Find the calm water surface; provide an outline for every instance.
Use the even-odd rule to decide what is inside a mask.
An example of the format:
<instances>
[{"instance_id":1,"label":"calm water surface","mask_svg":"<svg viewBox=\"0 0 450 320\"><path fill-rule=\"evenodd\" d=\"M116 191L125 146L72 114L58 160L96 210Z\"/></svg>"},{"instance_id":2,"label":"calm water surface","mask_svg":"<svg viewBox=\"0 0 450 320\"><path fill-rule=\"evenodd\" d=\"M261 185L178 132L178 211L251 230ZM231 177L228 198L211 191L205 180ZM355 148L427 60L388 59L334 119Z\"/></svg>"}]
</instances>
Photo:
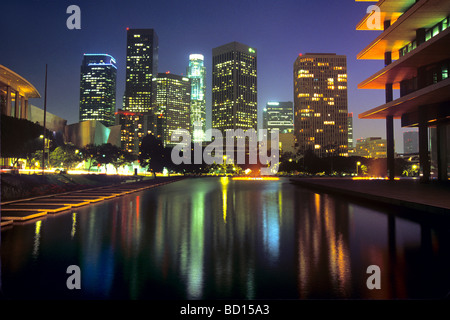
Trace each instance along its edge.
<instances>
[{"instance_id":1,"label":"calm water surface","mask_svg":"<svg viewBox=\"0 0 450 320\"><path fill-rule=\"evenodd\" d=\"M268 299L389 299L444 298L450 291L450 229L448 225L416 222L394 216L396 209L374 209L347 199L313 192L291 184L287 178L276 181L235 181L225 178L191 178L152 189L14 226L1 232L1 290L4 298L15 299ZM71 265L78 265L81 271L81 290L68 290L66 268ZM380 267L381 289L368 289L366 283L369 276L366 269L372 264Z\"/></svg>"}]
</instances>

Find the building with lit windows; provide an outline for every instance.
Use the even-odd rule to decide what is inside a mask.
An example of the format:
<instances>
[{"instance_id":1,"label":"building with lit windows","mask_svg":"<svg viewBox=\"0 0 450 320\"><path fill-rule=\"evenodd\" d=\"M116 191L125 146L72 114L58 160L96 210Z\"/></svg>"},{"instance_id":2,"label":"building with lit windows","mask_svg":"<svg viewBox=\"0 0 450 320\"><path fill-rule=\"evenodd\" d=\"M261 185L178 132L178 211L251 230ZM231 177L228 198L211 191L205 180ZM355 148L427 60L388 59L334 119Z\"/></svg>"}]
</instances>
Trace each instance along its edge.
<instances>
[{"instance_id":1,"label":"building with lit windows","mask_svg":"<svg viewBox=\"0 0 450 320\"><path fill-rule=\"evenodd\" d=\"M361 60L380 60L380 70L357 85L361 89L380 89L385 91L386 102L358 115L360 119L384 119L386 123L388 178L393 180L395 176L394 145L394 119L400 119L402 127L418 128L418 137L421 179L427 181L431 176L431 162L436 163L438 180L448 180L450 168L450 80L449 76L450 58L450 30L449 26L450 2L446 0L383 0L376 3L376 9L366 14L357 25L356 30L376 30L377 34L356 57ZM399 97L394 99L394 90L399 90Z\"/></svg>"},{"instance_id":2,"label":"building with lit windows","mask_svg":"<svg viewBox=\"0 0 450 320\"><path fill-rule=\"evenodd\" d=\"M191 106L190 111L192 142L201 142L205 140L206 122L206 69L204 65L204 56L200 54L191 54L189 57L189 65L187 68L187 76L191 81ZM198 126L198 129L194 128Z\"/></svg>"},{"instance_id":3,"label":"building with lit windows","mask_svg":"<svg viewBox=\"0 0 450 320\"><path fill-rule=\"evenodd\" d=\"M80 94L79 121L94 120L100 121L103 125L108 126L114 125L114 117L116 98L116 80L117 68L115 59L111 55L105 54L84 54L81 67L80 84Z\"/></svg>"},{"instance_id":4,"label":"building with lit windows","mask_svg":"<svg viewBox=\"0 0 450 320\"><path fill-rule=\"evenodd\" d=\"M115 114L115 124L120 126L120 132L121 148L126 151L135 154L139 154L140 144L145 135L152 134L152 118L150 114L146 113L142 113L126 111L119 109Z\"/></svg>"},{"instance_id":5,"label":"building with lit windows","mask_svg":"<svg viewBox=\"0 0 450 320\"><path fill-rule=\"evenodd\" d=\"M355 150L355 155L358 156L377 159L378 158L386 158L387 152L387 144L386 139L382 139L381 137L371 137L358 139L357 138Z\"/></svg>"},{"instance_id":6,"label":"building with lit windows","mask_svg":"<svg viewBox=\"0 0 450 320\"><path fill-rule=\"evenodd\" d=\"M269 131L276 129L281 133L293 132L294 127L293 120L293 102L280 102L270 101L272 102L267 102L266 106L263 110L263 129L267 129Z\"/></svg>"},{"instance_id":7,"label":"building with lit windows","mask_svg":"<svg viewBox=\"0 0 450 320\"><path fill-rule=\"evenodd\" d=\"M251 129L257 130L257 50L248 46L237 42L232 42L227 44L213 49L212 54L213 63L212 70L212 128L221 130L224 135L226 129L240 129L244 130Z\"/></svg>"},{"instance_id":8,"label":"building with lit windows","mask_svg":"<svg viewBox=\"0 0 450 320\"><path fill-rule=\"evenodd\" d=\"M348 124L347 77L346 56L332 53L306 53L298 56L294 64L294 132L299 150L303 153L310 149L318 156L337 155L348 156Z\"/></svg>"},{"instance_id":9,"label":"building with lit windows","mask_svg":"<svg viewBox=\"0 0 450 320\"><path fill-rule=\"evenodd\" d=\"M156 76L158 67L158 38L156 32L152 29L127 29L126 73L125 93L124 95L123 108L125 111L138 112L150 112L152 109L152 78Z\"/></svg>"},{"instance_id":10,"label":"building with lit windows","mask_svg":"<svg viewBox=\"0 0 450 320\"><path fill-rule=\"evenodd\" d=\"M191 109L191 83L189 78L183 76L167 73L159 73L157 77L153 79L154 84L153 101L154 108L153 117L153 131L155 136L163 141L165 146L179 142L171 142L171 136L174 131L178 129L185 129L190 131L191 119L190 121Z\"/></svg>"}]
</instances>

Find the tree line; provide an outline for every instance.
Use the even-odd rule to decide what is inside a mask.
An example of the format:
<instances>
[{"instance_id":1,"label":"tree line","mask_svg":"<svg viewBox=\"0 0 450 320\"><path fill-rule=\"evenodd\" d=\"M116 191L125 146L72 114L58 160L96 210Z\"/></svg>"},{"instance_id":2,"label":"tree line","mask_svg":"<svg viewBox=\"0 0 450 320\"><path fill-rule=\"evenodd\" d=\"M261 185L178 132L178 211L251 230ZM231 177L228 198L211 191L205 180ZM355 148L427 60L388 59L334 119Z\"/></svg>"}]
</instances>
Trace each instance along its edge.
<instances>
[{"instance_id":1,"label":"tree line","mask_svg":"<svg viewBox=\"0 0 450 320\"><path fill-rule=\"evenodd\" d=\"M209 165L205 163L197 164L185 164L175 165L171 160L172 148L163 145L162 141L151 135L144 136L137 155L127 152L116 146L109 144L95 145L91 144L81 148L65 142L50 130L46 130L46 137L48 144L46 151L45 160L47 165L54 168L72 169L81 162L85 161L85 166L89 171L96 170L109 164L113 166L117 173L119 168L136 162L147 171L154 173L161 172L166 168L168 172L201 174L206 173L230 173L239 174L249 169L255 174L263 164L259 163L254 165L216 164ZM286 152L280 155L278 172L282 174L350 174L354 173L381 176L386 175L386 159L369 159L362 157L343 157L334 155L327 157L318 157L310 149L302 153L294 154ZM14 166L18 165L20 159L26 159L30 168L39 168L42 162L43 142L43 127L27 120L1 115L1 158L12 158ZM401 175L411 170L411 166L403 159L396 159L396 175Z\"/></svg>"}]
</instances>

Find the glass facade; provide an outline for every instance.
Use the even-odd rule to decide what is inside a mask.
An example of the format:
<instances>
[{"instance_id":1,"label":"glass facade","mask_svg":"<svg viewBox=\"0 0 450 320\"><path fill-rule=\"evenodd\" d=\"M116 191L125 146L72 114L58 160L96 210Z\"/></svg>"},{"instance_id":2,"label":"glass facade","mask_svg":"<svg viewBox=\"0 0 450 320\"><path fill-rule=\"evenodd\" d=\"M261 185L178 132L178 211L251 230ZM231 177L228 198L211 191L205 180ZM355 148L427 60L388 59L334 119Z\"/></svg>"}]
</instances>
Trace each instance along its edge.
<instances>
[{"instance_id":1,"label":"glass facade","mask_svg":"<svg viewBox=\"0 0 450 320\"><path fill-rule=\"evenodd\" d=\"M125 92L123 104L124 110L134 112L150 112L152 109L152 78L157 74L158 60L158 38L154 29L127 29L127 45L126 68L126 77Z\"/></svg>"},{"instance_id":2,"label":"glass facade","mask_svg":"<svg viewBox=\"0 0 450 320\"><path fill-rule=\"evenodd\" d=\"M174 131L178 129L185 129L190 131L190 125L191 83L189 78L168 73L159 73L157 77L153 79L154 84L153 101L154 108L153 119L153 131L155 136L163 141L164 145L168 145L172 144L171 140L171 136Z\"/></svg>"},{"instance_id":3,"label":"glass facade","mask_svg":"<svg viewBox=\"0 0 450 320\"><path fill-rule=\"evenodd\" d=\"M244 130L251 129L257 130L257 53L255 49L243 44L233 42L213 49L212 98L212 127L221 130L223 134L226 129L240 129Z\"/></svg>"},{"instance_id":4,"label":"glass facade","mask_svg":"<svg viewBox=\"0 0 450 320\"><path fill-rule=\"evenodd\" d=\"M115 59L111 56L107 54L85 54L83 60L81 68L80 87L80 96L79 121L92 120L97 120L106 126L113 126L115 121L114 116L116 99L116 80L117 68Z\"/></svg>"},{"instance_id":5,"label":"glass facade","mask_svg":"<svg viewBox=\"0 0 450 320\"><path fill-rule=\"evenodd\" d=\"M348 123L347 78L346 55L308 53L304 55L299 55L294 64L294 132L300 152L312 150L319 156L335 155L348 156Z\"/></svg>"},{"instance_id":6,"label":"glass facade","mask_svg":"<svg viewBox=\"0 0 450 320\"><path fill-rule=\"evenodd\" d=\"M404 154L414 154L419 152L419 145L418 138L419 140L418 131L408 131L403 133L403 136Z\"/></svg>"},{"instance_id":7,"label":"glass facade","mask_svg":"<svg viewBox=\"0 0 450 320\"><path fill-rule=\"evenodd\" d=\"M200 54L191 54L189 57L189 65L187 69L187 75L191 82L191 111L190 109L191 117L191 126L192 142L203 142L206 128L206 102L205 98L206 88L206 69L204 66L204 56ZM194 127L200 128L198 130Z\"/></svg>"}]
</instances>

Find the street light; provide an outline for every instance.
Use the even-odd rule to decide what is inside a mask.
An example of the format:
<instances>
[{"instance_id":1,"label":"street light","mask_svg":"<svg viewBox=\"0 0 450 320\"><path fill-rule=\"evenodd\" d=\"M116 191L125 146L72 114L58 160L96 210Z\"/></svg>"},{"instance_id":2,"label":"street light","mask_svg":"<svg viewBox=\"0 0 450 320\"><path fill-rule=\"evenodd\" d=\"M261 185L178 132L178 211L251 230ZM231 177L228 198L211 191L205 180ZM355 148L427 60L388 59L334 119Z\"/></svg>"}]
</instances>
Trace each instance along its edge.
<instances>
[{"instance_id":1,"label":"street light","mask_svg":"<svg viewBox=\"0 0 450 320\"><path fill-rule=\"evenodd\" d=\"M358 161L357 163L356 170L356 174L359 175L358 170L358 168L361 164L362 163Z\"/></svg>"}]
</instances>

